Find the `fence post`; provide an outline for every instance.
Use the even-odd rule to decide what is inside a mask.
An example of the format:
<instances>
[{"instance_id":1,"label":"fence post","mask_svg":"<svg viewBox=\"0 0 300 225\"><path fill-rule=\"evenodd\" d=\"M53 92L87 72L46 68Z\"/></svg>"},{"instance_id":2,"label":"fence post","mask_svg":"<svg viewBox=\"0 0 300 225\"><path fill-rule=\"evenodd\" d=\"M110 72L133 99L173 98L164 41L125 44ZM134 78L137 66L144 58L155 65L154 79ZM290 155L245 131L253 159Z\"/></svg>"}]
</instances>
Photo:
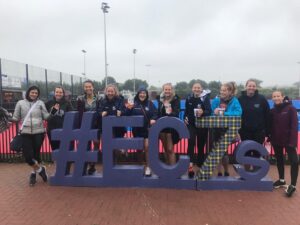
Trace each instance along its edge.
<instances>
[{"instance_id":1,"label":"fence post","mask_svg":"<svg viewBox=\"0 0 300 225\"><path fill-rule=\"evenodd\" d=\"M71 99L73 99L74 94L74 90L73 79L73 75L71 75L71 91L72 95Z\"/></svg>"},{"instance_id":2,"label":"fence post","mask_svg":"<svg viewBox=\"0 0 300 225\"><path fill-rule=\"evenodd\" d=\"M62 82L62 72L60 72L60 85L62 86L63 85Z\"/></svg>"},{"instance_id":3,"label":"fence post","mask_svg":"<svg viewBox=\"0 0 300 225\"><path fill-rule=\"evenodd\" d=\"M45 82L46 92L46 96L47 100L49 100L48 96L49 96L48 92L49 94L48 89L48 84L47 73L47 69L45 69Z\"/></svg>"},{"instance_id":4,"label":"fence post","mask_svg":"<svg viewBox=\"0 0 300 225\"><path fill-rule=\"evenodd\" d=\"M2 61L0 57L0 105L1 107L3 103L2 96Z\"/></svg>"},{"instance_id":5,"label":"fence post","mask_svg":"<svg viewBox=\"0 0 300 225\"><path fill-rule=\"evenodd\" d=\"M28 90L29 86L29 71L28 64L25 65L26 69L26 90Z\"/></svg>"}]
</instances>

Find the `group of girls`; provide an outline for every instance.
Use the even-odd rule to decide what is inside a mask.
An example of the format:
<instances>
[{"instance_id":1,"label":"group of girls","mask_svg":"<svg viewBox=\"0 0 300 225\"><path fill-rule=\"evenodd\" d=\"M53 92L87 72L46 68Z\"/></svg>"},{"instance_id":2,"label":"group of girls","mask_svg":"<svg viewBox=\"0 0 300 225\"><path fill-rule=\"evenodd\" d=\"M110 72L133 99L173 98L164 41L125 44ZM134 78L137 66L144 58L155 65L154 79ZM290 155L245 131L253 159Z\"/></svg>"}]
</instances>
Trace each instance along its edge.
<instances>
[{"instance_id":1,"label":"group of girls","mask_svg":"<svg viewBox=\"0 0 300 225\"><path fill-rule=\"evenodd\" d=\"M291 183L286 190L287 197L295 192L298 173L297 143L298 132L297 127L298 123L296 110L289 101L284 101L284 96L282 92L278 91L273 92L272 97L275 106L271 111L266 98L258 93L256 81L251 79L246 82L245 89L239 98L236 97L237 88L234 82L225 83L221 85L219 96L210 101L210 91L202 88L201 84L197 82L193 84L191 92L186 98L184 116L184 121L191 135L188 141L188 154L190 158L190 165L188 171L190 177L194 176L194 164L201 167L207 155L204 150L208 142L208 128L199 128L195 126L195 119L207 116L241 116L242 123L239 135L241 140L253 140L262 144L267 136L270 141L276 154L279 179L274 184L274 188L285 186L284 173L284 162L283 149L287 151L291 166ZM134 137L144 137L145 166L144 176L151 176L152 172L149 166L148 141L149 128L160 118L166 116L179 117L180 109L180 100L170 82L163 85L161 94L157 97L158 107L156 108L150 99L148 91L144 88L138 89L133 102L125 103L124 98L120 95L116 86L110 83L105 89L105 97L101 98L95 93L93 81L88 80L83 83L84 95L78 97L76 109L64 98L65 93L63 87L56 87L54 91L54 98L45 104L39 99L40 91L38 87L33 86L28 89L24 100L20 100L17 104L12 119L14 121L22 121L23 125L21 132L24 142L23 153L26 161L33 169L30 175L30 185L35 185L38 173L46 183L47 179L46 168L40 164L40 149L44 139L45 130L43 124L43 120L48 120L47 132L52 149L59 149L59 141L52 140L51 131L62 127L65 112L75 110L79 112L80 122L84 112L95 111L97 116L92 128L99 130L98 138L92 142L95 150L99 149L101 134L102 118L108 116L133 116L138 115L144 117L144 127L133 127L132 132ZM165 162L170 165L176 164L176 157L173 146L176 142L176 130L169 128L164 128L159 135L164 149ZM230 163L226 154L218 168L218 176L223 176L221 164L224 168L224 176L229 176L228 163ZM113 132L114 137L124 137L127 128L122 127L114 127ZM213 142L217 142L225 131L215 129L212 133ZM95 164L90 163L87 172L90 175L96 172ZM249 151L248 155L254 157L260 157L257 151ZM247 171L256 170L248 166ZM195 144L198 149L195 154Z\"/></svg>"}]
</instances>

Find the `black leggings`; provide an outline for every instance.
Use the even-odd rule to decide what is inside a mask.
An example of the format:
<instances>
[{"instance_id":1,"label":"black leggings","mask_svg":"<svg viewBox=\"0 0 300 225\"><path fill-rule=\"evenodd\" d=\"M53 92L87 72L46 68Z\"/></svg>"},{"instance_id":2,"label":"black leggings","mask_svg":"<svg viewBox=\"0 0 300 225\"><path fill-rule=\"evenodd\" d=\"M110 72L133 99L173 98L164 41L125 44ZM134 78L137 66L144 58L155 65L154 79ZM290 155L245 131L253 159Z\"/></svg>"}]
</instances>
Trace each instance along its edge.
<instances>
[{"instance_id":1,"label":"black leggings","mask_svg":"<svg viewBox=\"0 0 300 225\"><path fill-rule=\"evenodd\" d=\"M291 184L295 186L296 186L298 174L298 158L297 154L296 149L295 147L285 147L291 166L291 172L290 170L291 178ZM277 161L277 165L279 176L280 179L284 179L284 160L283 149L284 147L273 145Z\"/></svg>"},{"instance_id":2,"label":"black leggings","mask_svg":"<svg viewBox=\"0 0 300 225\"><path fill-rule=\"evenodd\" d=\"M202 128L197 128L193 126L190 125L188 126L190 137L188 140L188 154L190 158L190 162L197 163L198 166L202 166L202 165L205 160L204 146L205 146L207 139L208 133L208 129ZM194 151L196 142L197 139L197 143L198 155L195 155Z\"/></svg>"},{"instance_id":3,"label":"black leggings","mask_svg":"<svg viewBox=\"0 0 300 225\"><path fill-rule=\"evenodd\" d=\"M31 166L33 166L36 162L40 163L41 162L40 157L40 150L43 143L45 134L43 133L39 134L22 134L23 142L23 154L25 158L26 163L27 163Z\"/></svg>"}]
</instances>

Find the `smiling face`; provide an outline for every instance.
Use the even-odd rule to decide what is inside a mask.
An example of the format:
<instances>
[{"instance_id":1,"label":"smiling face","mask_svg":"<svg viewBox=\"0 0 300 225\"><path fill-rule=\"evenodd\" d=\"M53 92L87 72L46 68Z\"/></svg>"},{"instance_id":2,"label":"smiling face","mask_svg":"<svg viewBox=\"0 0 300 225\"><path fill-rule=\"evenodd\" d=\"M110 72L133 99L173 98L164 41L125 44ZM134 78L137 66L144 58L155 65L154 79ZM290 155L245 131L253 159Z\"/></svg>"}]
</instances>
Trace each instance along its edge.
<instances>
[{"instance_id":1,"label":"smiling face","mask_svg":"<svg viewBox=\"0 0 300 225\"><path fill-rule=\"evenodd\" d=\"M94 91L94 88L92 84L93 83L87 82L85 83L84 84L84 88L83 86L84 90L85 94L86 92L86 95L93 95Z\"/></svg>"},{"instance_id":2,"label":"smiling face","mask_svg":"<svg viewBox=\"0 0 300 225\"><path fill-rule=\"evenodd\" d=\"M56 100L56 101L60 101L63 97L64 96L63 89L61 88L55 88L54 96Z\"/></svg>"},{"instance_id":3,"label":"smiling face","mask_svg":"<svg viewBox=\"0 0 300 225\"><path fill-rule=\"evenodd\" d=\"M255 92L257 89L256 83L253 81L248 81L246 85L246 92L247 96L252 96L256 93Z\"/></svg>"},{"instance_id":4,"label":"smiling face","mask_svg":"<svg viewBox=\"0 0 300 225\"><path fill-rule=\"evenodd\" d=\"M202 90L203 90L201 85L199 83L195 83L192 87L192 91L195 96L199 97L202 92Z\"/></svg>"},{"instance_id":5,"label":"smiling face","mask_svg":"<svg viewBox=\"0 0 300 225\"><path fill-rule=\"evenodd\" d=\"M145 101L145 100L147 96L146 91L140 91L140 94L139 92L138 97L141 102Z\"/></svg>"},{"instance_id":6,"label":"smiling face","mask_svg":"<svg viewBox=\"0 0 300 225\"><path fill-rule=\"evenodd\" d=\"M111 100L112 99L115 97L116 93L113 87L108 87L106 90L106 94L107 98Z\"/></svg>"},{"instance_id":7,"label":"smiling face","mask_svg":"<svg viewBox=\"0 0 300 225\"><path fill-rule=\"evenodd\" d=\"M38 97L38 90L36 89L32 89L29 93L29 98L33 101L35 101Z\"/></svg>"},{"instance_id":8,"label":"smiling face","mask_svg":"<svg viewBox=\"0 0 300 225\"><path fill-rule=\"evenodd\" d=\"M225 85L222 85L220 89L220 98L223 99L229 99L231 95L231 93Z\"/></svg>"},{"instance_id":9,"label":"smiling face","mask_svg":"<svg viewBox=\"0 0 300 225\"><path fill-rule=\"evenodd\" d=\"M172 86L168 84L164 85L163 88L164 96L168 98L169 97L171 97L173 90Z\"/></svg>"},{"instance_id":10,"label":"smiling face","mask_svg":"<svg viewBox=\"0 0 300 225\"><path fill-rule=\"evenodd\" d=\"M277 105L283 103L283 99L284 99L283 95L280 91L276 91L272 93L272 99L275 105Z\"/></svg>"}]
</instances>

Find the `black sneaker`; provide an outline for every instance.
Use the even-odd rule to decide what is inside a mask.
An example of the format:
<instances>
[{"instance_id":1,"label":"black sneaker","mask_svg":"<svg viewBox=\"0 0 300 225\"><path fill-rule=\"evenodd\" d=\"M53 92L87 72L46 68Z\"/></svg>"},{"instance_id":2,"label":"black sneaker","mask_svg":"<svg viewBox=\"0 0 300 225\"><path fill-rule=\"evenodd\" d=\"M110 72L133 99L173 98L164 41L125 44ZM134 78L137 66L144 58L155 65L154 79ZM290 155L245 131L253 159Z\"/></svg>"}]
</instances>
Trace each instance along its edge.
<instances>
[{"instance_id":1,"label":"black sneaker","mask_svg":"<svg viewBox=\"0 0 300 225\"><path fill-rule=\"evenodd\" d=\"M46 172L46 168L43 166L42 165L42 170L43 171L39 172L39 174L42 178L44 182L47 182L48 178L48 176Z\"/></svg>"},{"instance_id":2,"label":"black sneaker","mask_svg":"<svg viewBox=\"0 0 300 225\"><path fill-rule=\"evenodd\" d=\"M30 186L34 186L36 182L36 173L31 173L30 176L29 184Z\"/></svg>"},{"instance_id":3,"label":"black sneaker","mask_svg":"<svg viewBox=\"0 0 300 225\"><path fill-rule=\"evenodd\" d=\"M230 176L229 172L224 172L224 176L226 177Z\"/></svg>"},{"instance_id":4,"label":"black sneaker","mask_svg":"<svg viewBox=\"0 0 300 225\"><path fill-rule=\"evenodd\" d=\"M195 173L193 169L193 166L190 166L188 170L188 177L190 178L194 178Z\"/></svg>"},{"instance_id":5,"label":"black sneaker","mask_svg":"<svg viewBox=\"0 0 300 225\"><path fill-rule=\"evenodd\" d=\"M92 175L96 172L95 165L90 165L90 166L87 172L88 172L88 175Z\"/></svg>"},{"instance_id":6,"label":"black sneaker","mask_svg":"<svg viewBox=\"0 0 300 225\"><path fill-rule=\"evenodd\" d=\"M287 182L278 180L273 183L273 188L277 189L278 188L283 187L287 184L285 183Z\"/></svg>"},{"instance_id":7,"label":"black sneaker","mask_svg":"<svg viewBox=\"0 0 300 225\"><path fill-rule=\"evenodd\" d=\"M218 172L217 176L220 177L224 175L220 172Z\"/></svg>"},{"instance_id":8,"label":"black sneaker","mask_svg":"<svg viewBox=\"0 0 300 225\"><path fill-rule=\"evenodd\" d=\"M296 187L292 185L289 185L287 189L285 190L287 197L291 197L296 190Z\"/></svg>"}]
</instances>

